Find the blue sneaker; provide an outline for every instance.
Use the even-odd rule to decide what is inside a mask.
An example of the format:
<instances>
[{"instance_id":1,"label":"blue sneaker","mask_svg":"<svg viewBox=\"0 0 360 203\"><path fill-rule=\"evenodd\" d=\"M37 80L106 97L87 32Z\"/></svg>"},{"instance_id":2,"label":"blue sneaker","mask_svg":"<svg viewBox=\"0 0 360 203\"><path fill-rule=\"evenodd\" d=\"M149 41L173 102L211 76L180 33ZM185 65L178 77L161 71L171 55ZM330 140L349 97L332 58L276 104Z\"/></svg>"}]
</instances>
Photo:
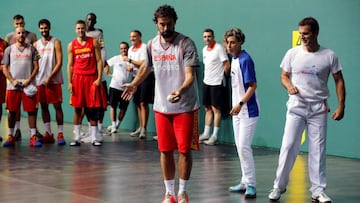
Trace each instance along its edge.
<instances>
[{"instance_id":1,"label":"blue sneaker","mask_svg":"<svg viewBox=\"0 0 360 203\"><path fill-rule=\"evenodd\" d=\"M256 198L256 187L251 185L247 185L245 194L245 198Z\"/></svg>"},{"instance_id":2,"label":"blue sneaker","mask_svg":"<svg viewBox=\"0 0 360 203\"><path fill-rule=\"evenodd\" d=\"M232 192L245 193L246 189L246 185L242 183L239 184L234 186L229 187L229 191Z\"/></svg>"}]
</instances>

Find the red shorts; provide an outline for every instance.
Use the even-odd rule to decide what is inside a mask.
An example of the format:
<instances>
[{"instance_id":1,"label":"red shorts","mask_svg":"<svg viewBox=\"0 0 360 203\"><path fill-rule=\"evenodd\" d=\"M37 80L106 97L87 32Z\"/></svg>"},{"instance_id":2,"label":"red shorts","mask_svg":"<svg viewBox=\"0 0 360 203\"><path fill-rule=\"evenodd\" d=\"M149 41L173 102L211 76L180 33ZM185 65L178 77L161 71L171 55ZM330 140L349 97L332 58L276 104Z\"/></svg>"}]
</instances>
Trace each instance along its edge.
<instances>
[{"instance_id":1,"label":"red shorts","mask_svg":"<svg viewBox=\"0 0 360 203\"><path fill-rule=\"evenodd\" d=\"M6 79L2 71L0 71L0 104L5 103L6 89Z\"/></svg>"},{"instance_id":2,"label":"red shorts","mask_svg":"<svg viewBox=\"0 0 360 203\"><path fill-rule=\"evenodd\" d=\"M26 112L31 112L36 110L37 108L37 95L34 95L30 97L26 96L26 95L23 91L15 90L7 90L6 103L6 108L11 112L19 112L20 110L21 101L23 104L23 110Z\"/></svg>"},{"instance_id":3,"label":"red shorts","mask_svg":"<svg viewBox=\"0 0 360 203\"><path fill-rule=\"evenodd\" d=\"M62 91L61 84L52 84L47 86L43 85L37 86L37 90L38 90L37 94L37 98L40 103L52 104L61 103L62 101Z\"/></svg>"},{"instance_id":4,"label":"red shorts","mask_svg":"<svg viewBox=\"0 0 360 203\"><path fill-rule=\"evenodd\" d=\"M186 153L191 150L193 134L194 132L194 118L197 112L193 111L194 112L189 112L177 114L165 114L157 112L154 112L155 116L155 120L158 139L158 148L160 152L172 151L178 149L178 151L182 153Z\"/></svg>"},{"instance_id":5,"label":"red shorts","mask_svg":"<svg viewBox=\"0 0 360 203\"><path fill-rule=\"evenodd\" d=\"M72 94L70 100L72 106L76 108L97 108L102 107L101 103L102 103L101 95L101 91L103 91L103 89L100 83L100 86L96 86L93 82L97 79L97 75L84 75L74 74L72 79L72 83L73 87Z\"/></svg>"}]
</instances>

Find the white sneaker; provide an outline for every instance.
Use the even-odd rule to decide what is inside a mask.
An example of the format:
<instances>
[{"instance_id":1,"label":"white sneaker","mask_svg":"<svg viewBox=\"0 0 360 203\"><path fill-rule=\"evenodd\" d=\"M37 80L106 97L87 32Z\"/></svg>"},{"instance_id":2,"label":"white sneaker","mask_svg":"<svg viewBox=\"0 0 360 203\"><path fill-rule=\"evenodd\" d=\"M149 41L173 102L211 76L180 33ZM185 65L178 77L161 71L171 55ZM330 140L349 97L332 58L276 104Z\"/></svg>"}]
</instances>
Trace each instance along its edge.
<instances>
[{"instance_id":1,"label":"white sneaker","mask_svg":"<svg viewBox=\"0 0 360 203\"><path fill-rule=\"evenodd\" d=\"M139 136L140 139L146 139L146 135L147 137L146 132L146 131L142 132L141 132Z\"/></svg>"},{"instance_id":2,"label":"white sneaker","mask_svg":"<svg viewBox=\"0 0 360 203\"><path fill-rule=\"evenodd\" d=\"M153 140L157 140L156 141L158 140L158 136L153 136Z\"/></svg>"},{"instance_id":3,"label":"white sneaker","mask_svg":"<svg viewBox=\"0 0 360 203\"><path fill-rule=\"evenodd\" d=\"M312 200L313 202L326 203L331 203L331 199L323 192L322 192L316 196L314 195L312 195Z\"/></svg>"},{"instance_id":4,"label":"white sneaker","mask_svg":"<svg viewBox=\"0 0 360 203\"><path fill-rule=\"evenodd\" d=\"M101 135L109 135L109 132L103 128L99 131L100 136Z\"/></svg>"},{"instance_id":5,"label":"white sneaker","mask_svg":"<svg viewBox=\"0 0 360 203\"><path fill-rule=\"evenodd\" d=\"M111 125L110 133L116 133L117 132L117 128L112 126Z\"/></svg>"},{"instance_id":6,"label":"white sneaker","mask_svg":"<svg viewBox=\"0 0 360 203\"><path fill-rule=\"evenodd\" d=\"M204 140L208 140L210 136L209 135L201 134L199 137L199 142L202 143L203 143Z\"/></svg>"},{"instance_id":7,"label":"white sneaker","mask_svg":"<svg viewBox=\"0 0 360 203\"><path fill-rule=\"evenodd\" d=\"M212 136L207 140L203 142L207 145L215 145L217 138L216 136Z\"/></svg>"},{"instance_id":8,"label":"white sneaker","mask_svg":"<svg viewBox=\"0 0 360 203\"><path fill-rule=\"evenodd\" d=\"M97 140L93 140L95 141L92 141L92 145L95 146L100 146L103 144L99 141Z\"/></svg>"},{"instance_id":9,"label":"white sneaker","mask_svg":"<svg viewBox=\"0 0 360 203\"><path fill-rule=\"evenodd\" d=\"M80 136L80 142L85 143L90 143L92 141L91 138L90 133L87 132L85 133L84 134Z\"/></svg>"},{"instance_id":10,"label":"white sneaker","mask_svg":"<svg viewBox=\"0 0 360 203\"><path fill-rule=\"evenodd\" d=\"M273 188L270 192L270 194L268 196L269 200L272 201L278 201L280 199L281 195L282 194L287 190L282 191L278 188Z\"/></svg>"},{"instance_id":11,"label":"white sneaker","mask_svg":"<svg viewBox=\"0 0 360 203\"><path fill-rule=\"evenodd\" d=\"M107 131L110 132L111 132L112 125L110 125L107 127Z\"/></svg>"},{"instance_id":12,"label":"white sneaker","mask_svg":"<svg viewBox=\"0 0 360 203\"><path fill-rule=\"evenodd\" d=\"M130 136L133 137L137 137L141 134L140 133L141 128L139 127L138 129L133 132L130 133Z\"/></svg>"}]
</instances>

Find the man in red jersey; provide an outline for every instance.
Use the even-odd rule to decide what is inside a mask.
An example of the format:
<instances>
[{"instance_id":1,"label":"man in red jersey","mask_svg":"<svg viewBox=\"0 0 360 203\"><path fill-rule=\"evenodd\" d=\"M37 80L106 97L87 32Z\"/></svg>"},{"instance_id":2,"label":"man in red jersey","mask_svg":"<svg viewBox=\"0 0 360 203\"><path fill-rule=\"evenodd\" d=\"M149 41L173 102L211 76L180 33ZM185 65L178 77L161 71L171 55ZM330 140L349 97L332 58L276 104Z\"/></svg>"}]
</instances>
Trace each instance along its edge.
<instances>
[{"instance_id":1,"label":"man in red jersey","mask_svg":"<svg viewBox=\"0 0 360 203\"><path fill-rule=\"evenodd\" d=\"M68 90L71 95L71 104L74 108L74 124L75 140L69 144L72 146L80 146L80 127L81 123L80 121L82 108L85 108L85 113L90 120L90 132L93 146L101 146L98 136L97 120L99 120L102 106L101 105L100 95L102 90L104 89L100 88L103 69L99 44L97 40L91 37L86 37L86 23L82 20L76 21L75 30L78 37L68 44L68 64L67 68L68 74Z\"/></svg>"}]
</instances>

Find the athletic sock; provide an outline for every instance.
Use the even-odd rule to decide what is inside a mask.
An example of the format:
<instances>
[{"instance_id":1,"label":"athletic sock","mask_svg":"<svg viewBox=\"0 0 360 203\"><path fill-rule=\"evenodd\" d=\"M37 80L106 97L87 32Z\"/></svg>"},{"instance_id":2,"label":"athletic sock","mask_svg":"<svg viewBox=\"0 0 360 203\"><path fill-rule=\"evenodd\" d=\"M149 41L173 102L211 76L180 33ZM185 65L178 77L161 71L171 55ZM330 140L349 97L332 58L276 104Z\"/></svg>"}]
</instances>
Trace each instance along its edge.
<instances>
[{"instance_id":1,"label":"athletic sock","mask_svg":"<svg viewBox=\"0 0 360 203\"><path fill-rule=\"evenodd\" d=\"M63 125L58 125L58 132L63 132Z\"/></svg>"},{"instance_id":2,"label":"athletic sock","mask_svg":"<svg viewBox=\"0 0 360 203\"><path fill-rule=\"evenodd\" d=\"M50 122L46 122L45 124L44 122L45 131L51 134L52 133L51 130L51 126Z\"/></svg>"},{"instance_id":3,"label":"athletic sock","mask_svg":"<svg viewBox=\"0 0 360 203\"><path fill-rule=\"evenodd\" d=\"M164 180L165 187L166 189L166 193L170 194L171 195L175 195L175 188L174 190L175 180L173 179L171 180Z\"/></svg>"},{"instance_id":4,"label":"athletic sock","mask_svg":"<svg viewBox=\"0 0 360 203\"><path fill-rule=\"evenodd\" d=\"M15 125L15 129L20 129L20 121L16 121Z\"/></svg>"},{"instance_id":5,"label":"athletic sock","mask_svg":"<svg viewBox=\"0 0 360 203\"><path fill-rule=\"evenodd\" d=\"M203 135L207 135L207 137L210 133L210 126L206 125L204 127Z\"/></svg>"},{"instance_id":6,"label":"athletic sock","mask_svg":"<svg viewBox=\"0 0 360 203\"><path fill-rule=\"evenodd\" d=\"M217 138L218 133L219 129L219 127L214 127L213 134L211 135Z\"/></svg>"},{"instance_id":7,"label":"athletic sock","mask_svg":"<svg viewBox=\"0 0 360 203\"><path fill-rule=\"evenodd\" d=\"M80 141L80 130L81 126L79 125L74 125L75 136L75 140L78 141Z\"/></svg>"},{"instance_id":8,"label":"athletic sock","mask_svg":"<svg viewBox=\"0 0 360 203\"><path fill-rule=\"evenodd\" d=\"M178 194L179 194L183 193L187 191L187 181L189 180L179 179L179 189Z\"/></svg>"}]
</instances>

